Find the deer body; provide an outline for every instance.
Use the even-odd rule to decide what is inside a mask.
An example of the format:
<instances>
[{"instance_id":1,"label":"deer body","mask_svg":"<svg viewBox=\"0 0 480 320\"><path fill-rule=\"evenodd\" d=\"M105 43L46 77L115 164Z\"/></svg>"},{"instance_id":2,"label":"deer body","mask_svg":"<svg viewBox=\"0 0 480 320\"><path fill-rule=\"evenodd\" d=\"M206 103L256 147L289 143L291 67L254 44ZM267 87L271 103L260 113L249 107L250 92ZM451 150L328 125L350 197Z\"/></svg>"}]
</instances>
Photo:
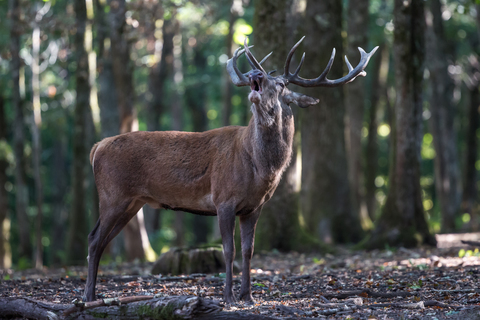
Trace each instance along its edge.
<instances>
[{"instance_id":1,"label":"deer body","mask_svg":"<svg viewBox=\"0 0 480 320\"><path fill-rule=\"evenodd\" d=\"M129 199L128 209L138 203L148 203L151 207L178 210L205 215L217 215L217 206L228 201L234 201L236 214L249 214L270 198L279 181L280 175L289 161L294 131L291 110L287 110L288 114L283 120L268 128L260 128L253 117L248 127L230 126L199 133L185 132L132 132L104 139L92 148L91 159L100 199L110 202L122 202Z\"/></svg>"},{"instance_id":2,"label":"deer body","mask_svg":"<svg viewBox=\"0 0 480 320\"><path fill-rule=\"evenodd\" d=\"M255 227L264 203L271 198L291 157L294 128L293 113L289 106L292 102L303 108L318 103L318 99L290 91L286 88L290 82L303 86L337 86L351 81L360 75L365 75L363 70L376 49L368 54L361 49L361 61L355 69L347 62L349 74L337 81L325 78L333 62L334 51L325 71L317 78L312 80L304 79L298 76L304 57L293 75L289 71L290 59L303 38L292 49L287 58L284 75L274 77L264 71L261 65L266 58L258 63L247 46L239 53L239 48L227 64L227 69L235 85L251 87L249 98L253 115L247 127L229 126L200 133L178 132L140 132L128 133L104 139L93 147L90 155L99 197L100 217L89 236L88 274L84 297L85 302L95 300L95 286L100 258L106 246L123 228L144 204L205 215L217 215L221 234L226 265L226 276L224 294L225 302L230 303L236 300L232 287L233 260L235 256L234 235L236 217L239 216L243 262L240 298L253 302L250 283L250 263L253 253ZM244 75L236 67L236 60L244 51L253 70Z\"/></svg>"}]
</instances>

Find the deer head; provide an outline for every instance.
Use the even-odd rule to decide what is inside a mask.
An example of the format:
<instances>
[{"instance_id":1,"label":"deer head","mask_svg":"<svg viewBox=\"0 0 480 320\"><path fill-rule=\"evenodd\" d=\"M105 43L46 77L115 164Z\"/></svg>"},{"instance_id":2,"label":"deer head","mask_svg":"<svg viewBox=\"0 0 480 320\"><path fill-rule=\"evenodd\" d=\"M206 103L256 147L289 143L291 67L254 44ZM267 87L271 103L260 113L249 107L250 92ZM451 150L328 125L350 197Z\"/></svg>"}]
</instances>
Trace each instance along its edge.
<instances>
[{"instance_id":1,"label":"deer head","mask_svg":"<svg viewBox=\"0 0 480 320\"><path fill-rule=\"evenodd\" d=\"M249 95L249 100L255 105L255 109L261 119L263 113L267 113L276 106L287 105L293 103L302 108L317 104L320 100L290 90L286 87L291 83L304 87L336 87L351 82L357 77L366 75L365 69L371 57L377 50L378 46L373 49L370 53L366 53L363 49L359 47L361 58L359 63L354 69L345 55L345 59L349 72L347 75L339 79L331 80L327 78L328 73L332 67L335 55L335 49L333 49L330 59L325 69L320 76L314 79L305 79L299 76L300 70L304 62L305 57L304 53L298 66L294 73L290 73L290 63L295 51L298 47L305 37L302 37L292 48L287 57L283 74L275 77L271 75L273 72L268 73L263 69L262 64L271 54L267 55L261 62L258 62L249 49L246 38L243 49L238 48L231 59L227 63L227 70L233 82L237 86L251 86L251 91ZM246 73L241 73L238 68L236 62L239 56L245 52L252 70Z\"/></svg>"}]
</instances>

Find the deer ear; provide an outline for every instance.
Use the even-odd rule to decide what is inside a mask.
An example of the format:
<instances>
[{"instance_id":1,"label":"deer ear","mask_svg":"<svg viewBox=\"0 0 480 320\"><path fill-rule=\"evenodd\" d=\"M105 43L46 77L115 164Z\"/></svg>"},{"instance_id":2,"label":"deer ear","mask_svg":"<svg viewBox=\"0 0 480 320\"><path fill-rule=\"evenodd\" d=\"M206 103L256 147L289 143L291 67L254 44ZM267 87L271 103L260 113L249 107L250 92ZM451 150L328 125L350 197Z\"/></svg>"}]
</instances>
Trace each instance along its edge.
<instances>
[{"instance_id":1,"label":"deer ear","mask_svg":"<svg viewBox=\"0 0 480 320\"><path fill-rule=\"evenodd\" d=\"M302 94L294 92L289 92L285 97L285 102L288 104L293 103L302 108L306 108L310 106L310 105L314 105L318 103L319 99L315 98Z\"/></svg>"}]
</instances>

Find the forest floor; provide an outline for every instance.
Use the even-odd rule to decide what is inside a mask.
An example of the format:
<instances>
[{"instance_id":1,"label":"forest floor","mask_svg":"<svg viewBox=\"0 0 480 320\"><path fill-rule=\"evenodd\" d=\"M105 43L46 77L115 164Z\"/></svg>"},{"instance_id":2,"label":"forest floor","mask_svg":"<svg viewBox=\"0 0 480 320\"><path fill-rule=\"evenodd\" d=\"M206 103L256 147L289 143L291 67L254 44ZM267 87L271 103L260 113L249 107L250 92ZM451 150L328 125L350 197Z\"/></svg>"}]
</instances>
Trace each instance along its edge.
<instances>
[{"instance_id":1,"label":"forest floor","mask_svg":"<svg viewBox=\"0 0 480 320\"><path fill-rule=\"evenodd\" d=\"M248 305L241 302L223 306L223 311L240 312L274 318L381 319L480 319L480 258L477 251L469 251L466 256L459 257L459 248L440 249L434 248L403 249L376 251L351 251L338 247L334 255L304 254L256 253L252 260L252 277L253 295L256 301L255 305ZM224 274L197 274L174 277L150 275L151 263L124 264L101 266L97 287L99 298L145 295L193 295L222 302ZM86 267L71 267L58 269L11 271L3 274L3 280L0 285L0 297L25 297L46 302L67 304L76 299L81 300L86 278ZM234 280L237 295L240 288L240 274Z\"/></svg>"}]
</instances>

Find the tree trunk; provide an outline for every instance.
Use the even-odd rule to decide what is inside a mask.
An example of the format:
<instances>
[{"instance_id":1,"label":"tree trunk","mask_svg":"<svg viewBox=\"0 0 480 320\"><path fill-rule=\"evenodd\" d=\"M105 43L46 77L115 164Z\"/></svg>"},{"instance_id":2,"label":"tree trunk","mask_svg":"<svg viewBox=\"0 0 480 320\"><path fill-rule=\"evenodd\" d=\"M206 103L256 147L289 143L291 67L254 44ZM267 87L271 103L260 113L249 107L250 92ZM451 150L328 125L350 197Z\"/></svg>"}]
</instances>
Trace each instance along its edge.
<instances>
[{"instance_id":1,"label":"tree trunk","mask_svg":"<svg viewBox=\"0 0 480 320\"><path fill-rule=\"evenodd\" d=\"M42 270L43 264L42 226L43 214L42 208L43 206L43 187L40 173L42 148L41 145L41 127L42 123L41 114L40 87L40 54L41 36L40 23L44 16L48 11L50 7L51 3L45 3L41 9L37 10L32 36L32 99L33 112L31 124L32 142L32 153L33 167L35 186L35 199L37 210L35 225L35 267Z\"/></svg>"},{"instance_id":2,"label":"tree trunk","mask_svg":"<svg viewBox=\"0 0 480 320\"><path fill-rule=\"evenodd\" d=\"M304 218L306 227L309 232L327 243L336 242L354 242L360 240L362 233L358 214L351 205L345 144L344 125L345 109L343 87L337 88L317 88L308 90L309 94L320 99L319 104L301 111L302 117L301 129L302 143L302 175L301 208ZM309 0L307 4L305 22L306 35L305 46L308 50L309 62L309 68L304 68L304 78L317 78L324 69L329 60L332 48L336 48L338 56L343 57L342 30L342 0L317 1ZM329 74L329 78L339 78L343 76L343 66L338 62L333 64L332 68Z\"/></svg>"},{"instance_id":3,"label":"tree trunk","mask_svg":"<svg viewBox=\"0 0 480 320\"><path fill-rule=\"evenodd\" d=\"M222 125L226 126L230 125L230 118L232 111L232 101L233 85L227 72L225 67L223 74L224 80L224 86L222 100ZM233 55L233 26L236 20L237 16L237 12L235 12L234 7L235 0L232 1L232 6L230 10L229 23L228 33L226 36L226 43L225 41L226 49L225 53L230 59Z\"/></svg>"},{"instance_id":4,"label":"tree trunk","mask_svg":"<svg viewBox=\"0 0 480 320\"><path fill-rule=\"evenodd\" d=\"M69 264L83 264L87 255L87 245L88 225L87 212L85 202L86 191L85 189L86 171L88 163L88 157L89 153L85 146L86 132L86 115L90 107L90 96L89 73L88 56L84 45L86 21L87 20L86 5L85 0L75 0L74 4L76 17L76 32L74 38L74 44L77 67L75 74L76 82L76 100L74 114L73 160L73 199L70 213L68 237L67 240L67 260Z\"/></svg>"},{"instance_id":5,"label":"tree trunk","mask_svg":"<svg viewBox=\"0 0 480 320\"><path fill-rule=\"evenodd\" d=\"M448 73L448 59L446 53L445 33L443 27L441 4L439 0L429 0L430 9L426 13L427 28L426 33L426 44L427 66L430 72L430 86L431 90L430 103L431 118L430 123L436 155L434 160L435 170L435 180L436 194L439 201L442 218L442 232L451 232L455 230L455 218L459 212L462 195L460 173L457 151L457 143L454 125L455 111L452 101L453 93L453 82Z\"/></svg>"},{"instance_id":6,"label":"tree trunk","mask_svg":"<svg viewBox=\"0 0 480 320\"><path fill-rule=\"evenodd\" d=\"M53 172L53 181L54 183L52 199L53 205L52 211L53 221L53 232L51 236L51 241L52 263L55 266L60 266L65 263L64 258L60 253L66 250L65 242L67 231L65 228L68 222L68 208L65 204L65 195L66 197L68 187L65 172L67 171L66 162L66 148L67 142L65 137L59 137L54 143L53 147L52 164L55 169Z\"/></svg>"},{"instance_id":7,"label":"tree trunk","mask_svg":"<svg viewBox=\"0 0 480 320\"><path fill-rule=\"evenodd\" d=\"M32 148L34 176L35 186L35 199L37 210L35 225L35 268L39 269L43 269L43 251L42 238L43 202L43 186L40 173L41 167L41 153L42 149L41 144L41 133L40 129L41 125L41 121L37 123L34 119L31 126L32 136L32 142L33 148Z\"/></svg>"},{"instance_id":8,"label":"tree trunk","mask_svg":"<svg viewBox=\"0 0 480 320\"><path fill-rule=\"evenodd\" d=\"M133 63L130 59L130 50L128 41L127 41L125 32L126 24L125 20L126 6L125 0L109 0L110 10L109 16L110 24L110 32L111 48L113 71L114 79L116 88L117 102L120 124L120 134L124 133L131 132L133 127L133 123L136 118L134 107L133 67Z\"/></svg>"},{"instance_id":9,"label":"tree trunk","mask_svg":"<svg viewBox=\"0 0 480 320\"><path fill-rule=\"evenodd\" d=\"M393 123L393 131L392 160L389 181L389 190L385 206L370 239L366 245L370 248L384 248L386 244L393 246L406 246L410 247L422 244L435 244L435 238L430 235L424 214L420 182L420 149L422 138L422 88L424 53L424 34L417 30L424 30L425 25L423 0L395 0L394 15L394 21L395 25L393 50L394 54L396 83L396 102Z\"/></svg>"},{"instance_id":10,"label":"tree trunk","mask_svg":"<svg viewBox=\"0 0 480 320\"><path fill-rule=\"evenodd\" d=\"M299 224L298 177L299 173L297 167L297 153L298 131L294 143L291 163L285 171L279 184L273 196L263 207L262 216L259 220L257 228L255 245L256 249L265 250L277 249L281 251L300 250L304 249L300 239L303 234ZM291 25L289 20L295 19L290 13L293 0L262 0L256 2L254 19L255 41L251 43L256 45L254 49L256 57L261 59L270 52L275 52L265 64L268 70L277 70L277 74L281 74L287 56L291 47L299 39L293 39ZM297 106L292 105L295 115Z\"/></svg>"},{"instance_id":11,"label":"tree trunk","mask_svg":"<svg viewBox=\"0 0 480 320\"><path fill-rule=\"evenodd\" d=\"M9 0L11 21L10 32L11 69L13 83L12 94L12 105L15 111L14 136L14 149L16 166L15 167L15 212L19 234L19 258L31 259L32 253L32 247L30 239L30 223L26 211L28 204L28 198L25 173L26 163L24 152L25 130L24 109L23 102L20 93L20 85L19 80L21 60L19 55L20 45L20 38L22 30L21 25L19 0Z\"/></svg>"},{"instance_id":12,"label":"tree trunk","mask_svg":"<svg viewBox=\"0 0 480 320\"><path fill-rule=\"evenodd\" d=\"M148 116L146 122L148 131L157 131L161 130L160 123L161 116L165 109L165 102L164 98L165 90L165 84L171 71L173 62L173 28L171 19L165 20L162 27L163 43L161 53L161 58L155 65L150 68L150 72L148 80L149 92L149 97L147 100L147 108ZM155 30L153 30L153 34L155 34Z\"/></svg>"},{"instance_id":13,"label":"tree trunk","mask_svg":"<svg viewBox=\"0 0 480 320\"><path fill-rule=\"evenodd\" d=\"M129 44L126 38L125 29L126 23L125 19L126 7L125 0L109 0L110 10L110 31L112 54L112 63L117 97L120 125L120 133L130 132L134 130L134 122L137 123L136 114L134 108L133 65L130 59L130 51ZM143 216L143 210L141 209L124 228L125 246L126 250L127 260L132 261L135 259L145 260L143 259L151 260L156 258L147 236Z\"/></svg>"},{"instance_id":14,"label":"tree trunk","mask_svg":"<svg viewBox=\"0 0 480 320\"><path fill-rule=\"evenodd\" d=\"M5 188L7 181L7 176L6 171L8 166L7 157L7 133L6 114L4 106L4 99L3 95L0 95L0 269L6 269L11 268L11 252L9 240L10 229L8 221L8 194Z\"/></svg>"},{"instance_id":15,"label":"tree trunk","mask_svg":"<svg viewBox=\"0 0 480 320\"><path fill-rule=\"evenodd\" d=\"M471 229L478 229L479 220L477 206L477 194L478 190L477 183L477 176L476 164L478 151L477 132L480 126L480 116L478 111L480 102L480 96L478 87L479 83L476 80L472 85L468 87L469 91L468 121L468 125L466 135L466 152L464 166L465 166L464 179L464 190L462 202L462 212L469 213L471 216Z\"/></svg>"},{"instance_id":16,"label":"tree trunk","mask_svg":"<svg viewBox=\"0 0 480 320\"><path fill-rule=\"evenodd\" d=\"M360 214L362 226L366 229L371 224L365 201L365 188L362 164L362 131L364 119L365 99L365 79L360 77L351 83L345 86L346 94L346 143L347 147L349 176L352 204L354 211ZM368 34L369 14L368 10L369 4L369 0L350 0L348 6L348 25L347 32L348 38L347 55L354 66L359 60L359 53L357 48L361 47L368 51Z\"/></svg>"},{"instance_id":17,"label":"tree trunk","mask_svg":"<svg viewBox=\"0 0 480 320\"><path fill-rule=\"evenodd\" d=\"M464 192L461 206L462 212L469 213L471 216L470 228L477 231L480 223L480 218L478 215L477 202L477 179L478 177L476 167L477 156L478 150L477 131L480 126L480 116L478 110L480 102L479 85L479 81L475 79L468 87L470 99L468 109L468 126L466 134L466 153L464 163ZM480 68L479 62L475 59L470 60L471 68L471 72L478 72ZM480 40L480 15L477 15L477 32L478 40ZM478 13L480 9L480 5L475 5Z\"/></svg>"},{"instance_id":18,"label":"tree trunk","mask_svg":"<svg viewBox=\"0 0 480 320\"><path fill-rule=\"evenodd\" d=\"M377 57L372 61L373 65L373 69L371 73L372 80L371 91L369 115L367 144L366 145L364 159L365 157L365 201L370 220L375 221L377 217L377 202L375 194L377 188L375 184L375 180L377 176L378 158L378 137L377 133L378 127L378 112L380 108L381 101L381 97L389 98L385 96L387 78L389 66L389 55L390 49L383 43ZM387 102L383 101L385 109Z\"/></svg>"},{"instance_id":19,"label":"tree trunk","mask_svg":"<svg viewBox=\"0 0 480 320\"><path fill-rule=\"evenodd\" d=\"M109 28L107 18L105 14L105 7L102 5L100 0L95 0L95 15L97 42L98 49L97 60L98 76L97 80L98 92L98 99L100 111L101 131L101 139L119 134L120 120L119 121L118 102L114 79L112 61L111 46L105 47L105 41L109 39Z\"/></svg>"}]
</instances>

